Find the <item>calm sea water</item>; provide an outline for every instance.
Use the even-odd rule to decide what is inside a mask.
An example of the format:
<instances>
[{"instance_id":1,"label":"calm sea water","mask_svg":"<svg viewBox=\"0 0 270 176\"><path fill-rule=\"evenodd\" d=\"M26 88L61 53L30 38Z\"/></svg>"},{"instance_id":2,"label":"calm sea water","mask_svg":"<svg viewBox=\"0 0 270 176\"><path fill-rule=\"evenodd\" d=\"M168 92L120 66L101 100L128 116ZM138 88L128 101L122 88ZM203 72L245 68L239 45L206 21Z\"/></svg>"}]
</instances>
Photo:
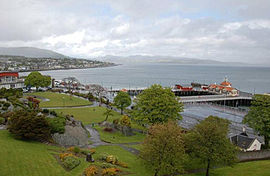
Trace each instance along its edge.
<instances>
[{"instance_id":1,"label":"calm sea water","mask_svg":"<svg viewBox=\"0 0 270 176\"><path fill-rule=\"evenodd\" d=\"M126 64L113 67L84 69L68 70L47 71L43 71L42 74L50 75L56 79L60 79L71 76L75 77L81 81L81 83L88 84L93 83L100 84L108 88L134 88L147 87L153 84L160 84L164 86L172 86L176 84L189 84L192 82L196 82L208 84L222 82L226 75L232 84L232 85L240 90L252 93L263 93L270 92L270 68L264 67L247 67L225 66L193 65L188 65L156 63L152 64ZM24 75L28 73L21 73Z\"/></svg>"}]
</instances>

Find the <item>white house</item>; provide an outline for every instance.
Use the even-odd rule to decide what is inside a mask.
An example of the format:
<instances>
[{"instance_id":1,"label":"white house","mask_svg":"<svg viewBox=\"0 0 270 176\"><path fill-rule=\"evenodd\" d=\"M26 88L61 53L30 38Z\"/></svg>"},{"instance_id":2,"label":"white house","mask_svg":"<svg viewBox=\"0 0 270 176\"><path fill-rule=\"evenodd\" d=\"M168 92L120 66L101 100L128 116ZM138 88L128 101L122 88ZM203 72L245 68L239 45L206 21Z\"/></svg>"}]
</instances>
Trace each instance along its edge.
<instances>
[{"instance_id":1,"label":"white house","mask_svg":"<svg viewBox=\"0 0 270 176\"><path fill-rule=\"evenodd\" d=\"M261 146L262 144L257 138L253 137L249 137L245 131L241 133L241 134L233 136L230 138L232 143L240 148L241 150L246 151L257 151L261 150Z\"/></svg>"}]
</instances>

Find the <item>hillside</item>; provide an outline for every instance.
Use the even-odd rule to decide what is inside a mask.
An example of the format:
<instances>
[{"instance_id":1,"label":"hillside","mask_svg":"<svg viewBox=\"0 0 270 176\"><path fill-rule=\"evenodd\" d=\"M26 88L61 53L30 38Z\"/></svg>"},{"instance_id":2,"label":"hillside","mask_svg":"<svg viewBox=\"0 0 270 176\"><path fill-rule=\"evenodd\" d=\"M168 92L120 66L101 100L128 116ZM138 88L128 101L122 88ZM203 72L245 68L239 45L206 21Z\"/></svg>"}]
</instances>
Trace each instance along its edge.
<instances>
[{"instance_id":1,"label":"hillside","mask_svg":"<svg viewBox=\"0 0 270 176\"><path fill-rule=\"evenodd\" d=\"M108 55L103 57L97 58L98 59L102 61L118 63L163 63L168 63L187 64L191 64L217 65L243 65L243 63L231 62L224 62L213 60L202 59L190 58L182 57L162 56L152 56L136 55L128 56L122 57L124 56L118 56Z\"/></svg>"},{"instance_id":2,"label":"hillside","mask_svg":"<svg viewBox=\"0 0 270 176\"><path fill-rule=\"evenodd\" d=\"M6 55L17 56L21 56L37 58L65 58L68 57L61 54L50 50L42 49L31 47L0 47L0 55Z\"/></svg>"}]
</instances>

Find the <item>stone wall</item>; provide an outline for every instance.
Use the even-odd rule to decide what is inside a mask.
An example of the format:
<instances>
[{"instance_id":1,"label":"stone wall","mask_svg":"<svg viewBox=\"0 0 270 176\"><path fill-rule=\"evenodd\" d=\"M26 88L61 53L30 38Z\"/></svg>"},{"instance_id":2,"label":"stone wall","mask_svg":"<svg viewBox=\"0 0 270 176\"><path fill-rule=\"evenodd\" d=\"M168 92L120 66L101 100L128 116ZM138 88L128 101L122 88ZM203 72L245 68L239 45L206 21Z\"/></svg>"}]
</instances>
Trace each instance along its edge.
<instances>
[{"instance_id":1,"label":"stone wall","mask_svg":"<svg viewBox=\"0 0 270 176\"><path fill-rule=\"evenodd\" d=\"M262 151L258 151L242 152L238 153L238 157L239 161L247 161L258 160L269 159L270 157L270 150L260 150Z\"/></svg>"}]
</instances>

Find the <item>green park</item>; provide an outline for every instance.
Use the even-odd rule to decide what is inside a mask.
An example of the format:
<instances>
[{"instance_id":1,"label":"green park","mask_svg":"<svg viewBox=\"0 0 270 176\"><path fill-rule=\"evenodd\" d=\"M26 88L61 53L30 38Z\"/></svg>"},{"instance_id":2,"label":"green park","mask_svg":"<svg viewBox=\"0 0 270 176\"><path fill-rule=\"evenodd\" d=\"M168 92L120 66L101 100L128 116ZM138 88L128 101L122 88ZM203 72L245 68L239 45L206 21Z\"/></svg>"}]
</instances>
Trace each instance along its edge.
<instances>
[{"instance_id":1,"label":"green park","mask_svg":"<svg viewBox=\"0 0 270 176\"><path fill-rule=\"evenodd\" d=\"M87 96L66 92L65 93L52 91L23 93L18 90L9 90L1 89L1 98L7 101L1 103L1 111L0 124L5 124L6 128L0 130L0 175L41 176L61 175L65 176L78 175L92 176L96 175L109 176L117 175L144 176L163 176L167 175L200 176L206 175L221 176L239 176L254 175L267 176L270 172L270 160L239 162L236 155L240 150L229 141L227 137L230 122L215 116L210 116L196 125L193 129L189 130L179 127L176 121L182 119L178 112L183 111L183 105L177 101L175 96L170 90L159 85L153 85L138 96L133 109L126 109L131 103L129 95L124 92L119 93L112 104L98 103L99 99L90 100ZM269 106L270 98L262 95L254 97L254 102L250 112L244 120L248 124L258 131L262 128L258 123L254 123L254 114L263 113L260 117L269 120ZM66 134L71 127L87 132L87 143L75 145L61 145L63 141L57 142L59 136ZM267 139L269 135L267 131L259 131L265 138L265 148L269 147ZM261 110L257 109L263 105L267 108ZM91 135L93 131L96 135Z\"/></svg>"}]
</instances>

